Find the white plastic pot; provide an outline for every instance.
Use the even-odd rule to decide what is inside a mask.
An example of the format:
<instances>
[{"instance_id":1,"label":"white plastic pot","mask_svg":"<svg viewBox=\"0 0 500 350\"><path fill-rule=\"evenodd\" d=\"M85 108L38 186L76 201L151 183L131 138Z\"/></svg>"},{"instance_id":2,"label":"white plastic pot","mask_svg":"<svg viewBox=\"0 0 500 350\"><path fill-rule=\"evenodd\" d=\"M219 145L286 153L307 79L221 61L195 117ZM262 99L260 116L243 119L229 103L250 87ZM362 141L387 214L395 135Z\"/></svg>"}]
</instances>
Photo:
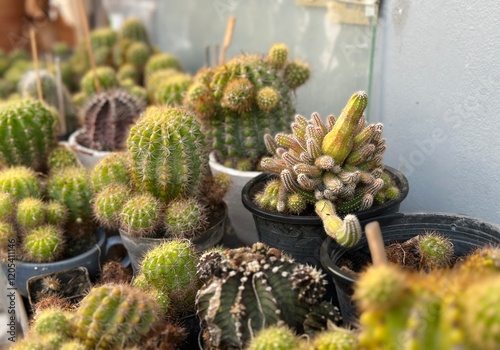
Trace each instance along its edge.
<instances>
[{"instance_id":1,"label":"white plastic pot","mask_svg":"<svg viewBox=\"0 0 500 350\"><path fill-rule=\"evenodd\" d=\"M99 151L85 147L77 142L77 138L83 131L83 129L79 129L71 134L68 140L69 146L73 149L82 165L87 168L91 169L103 158L111 153L106 151Z\"/></svg>"}]
</instances>

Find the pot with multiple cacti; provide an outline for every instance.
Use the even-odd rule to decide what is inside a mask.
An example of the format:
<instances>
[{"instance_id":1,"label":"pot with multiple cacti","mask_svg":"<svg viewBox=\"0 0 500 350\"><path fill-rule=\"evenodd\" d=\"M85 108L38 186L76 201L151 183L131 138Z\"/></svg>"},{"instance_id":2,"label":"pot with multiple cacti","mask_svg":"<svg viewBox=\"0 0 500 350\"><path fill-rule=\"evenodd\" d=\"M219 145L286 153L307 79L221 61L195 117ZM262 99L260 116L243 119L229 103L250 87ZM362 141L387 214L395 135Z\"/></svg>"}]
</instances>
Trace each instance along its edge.
<instances>
[{"instance_id":1,"label":"pot with multiple cacti","mask_svg":"<svg viewBox=\"0 0 500 350\"><path fill-rule=\"evenodd\" d=\"M195 245L201 250L219 243L222 238L226 216L226 206L222 199L228 184L224 178L212 176L208 167L208 151L204 135L200 124L193 114L182 108L172 108L164 106L150 106L131 129L127 141L127 152L113 153L100 161L93 170L91 178L97 193L93 205L93 211L98 221L106 227L118 229L131 257L133 268L137 270L138 264L147 250L167 239L178 238L192 239Z\"/></svg>"},{"instance_id":2,"label":"pot with multiple cacti","mask_svg":"<svg viewBox=\"0 0 500 350\"><path fill-rule=\"evenodd\" d=\"M231 176L232 184L225 198L229 206L229 217L238 238L245 244L252 244L258 240L252 221L251 215L241 205L241 190L246 182L260 173L259 161L266 153L263 136L267 133L272 134L286 129L292 120L295 112L293 97L296 89L308 80L310 73L308 65L300 60L289 60L288 49L285 44L276 44L271 47L267 56L248 54L239 55L218 66L199 70L185 96L185 105L194 110L210 135L212 151L210 158L210 167L214 173L225 173Z\"/></svg>"},{"instance_id":3,"label":"pot with multiple cacti","mask_svg":"<svg viewBox=\"0 0 500 350\"><path fill-rule=\"evenodd\" d=\"M408 194L408 183L403 174L392 168L383 165L382 156L386 148L385 140L382 136L382 124L367 124L363 113L368 101L365 92L355 92L337 119L330 114L324 122L316 112L308 120L298 114L291 125L292 133L277 133L274 138L268 134L264 138L268 152L273 156L262 158L261 166L265 172L246 184L242 193L243 204L253 213L260 240L270 245L287 251L300 261L319 265L319 248L327 236L333 237L336 243L342 246L354 246L362 235L360 220L398 210L401 202Z\"/></svg>"}]
</instances>

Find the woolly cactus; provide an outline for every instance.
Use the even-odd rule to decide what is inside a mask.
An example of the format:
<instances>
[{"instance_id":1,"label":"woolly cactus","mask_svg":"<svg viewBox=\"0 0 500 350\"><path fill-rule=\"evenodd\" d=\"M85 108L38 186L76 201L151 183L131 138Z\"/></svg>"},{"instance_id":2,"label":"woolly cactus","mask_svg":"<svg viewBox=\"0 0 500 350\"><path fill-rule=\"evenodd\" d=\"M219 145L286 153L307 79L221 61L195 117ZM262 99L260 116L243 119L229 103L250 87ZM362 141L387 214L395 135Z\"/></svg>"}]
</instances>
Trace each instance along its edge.
<instances>
[{"instance_id":1,"label":"woolly cactus","mask_svg":"<svg viewBox=\"0 0 500 350\"><path fill-rule=\"evenodd\" d=\"M169 78L163 81L157 85L154 100L155 103L161 104L165 104L171 106L178 106L182 104L185 94L188 88L192 83L192 77L187 74L179 73L173 75Z\"/></svg>"},{"instance_id":2,"label":"woolly cactus","mask_svg":"<svg viewBox=\"0 0 500 350\"><path fill-rule=\"evenodd\" d=\"M310 311L321 312L320 304L325 291L323 275L313 267L296 263L276 250L261 243L256 243L251 247L239 248L222 252L218 251L207 252L202 257L198 266L198 273L204 284L198 292L196 300L197 313L200 318L210 345L216 348L236 348L243 347L255 333L263 328L278 324L285 324L294 331L300 333L304 331L304 323ZM337 323L340 318L337 310L334 315L323 314L324 329L328 319Z\"/></svg>"},{"instance_id":3,"label":"woolly cactus","mask_svg":"<svg viewBox=\"0 0 500 350\"><path fill-rule=\"evenodd\" d=\"M385 141L381 136L382 124L367 125L362 113L367 105L367 95L363 92L355 92L337 120L330 115L325 124L317 113L313 113L309 121L298 114L292 124L292 134L277 133L274 139L268 134L264 138L268 151L274 156L261 159L261 165L264 170L278 175L281 181L270 183L256 198L256 203L267 210L296 214L300 214L307 209L308 205L314 203L316 212L323 220L325 231L342 244L350 246L356 243L361 234L361 228L355 216L349 216L342 220L337 215L370 208L376 200L382 202L388 199L385 195L376 197L377 193L384 188L385 194L389 192L389 188L394 187L389 176L383 176L382 156L386 148Z\"/></svg>"},{"instance_id":4,"label":"woolly cactus","mask_svg":"<svg viewBox=\"0 0 500 350\"><path fill-rule=\"evenodd\" d=\"M254 338L250 343L247 349L250 350L299 350L300 348L299 341L295 334L286 326L272 326L259 331Z\"/></svg>"},{"instance_id":5,"label":"woolly cactus","mask_svg":"<svg viewBox=\"0 0 500 350\"><path fill-rule=\"evenodd\" d=\"M216 152L219 161L227 166L235 168L241 159L245 159L246 163L250 162L250 168L255 169L260 158L265 154L266 150L262 136L267 133L276 133L281 130L285 130L295 112L292 101L293 89L300 84L296 81L294 87L290 86L284 78L285 68L292 63L285 64L289 52L285 45L277 45L272 47L267 57L262 57L255 55L241 55L216 68L202 70L195 76L195 81L186 94L185 101L186 105L196 111L199 117L206 125L212 139L212 147Z\"/></svg>"},{"instance_id":6,"label":"woolly cactus","mask_svg":"<svg viewBox=\"0 0 500 350\"><path fill-rule=\"evenodd\" d=\"M125 285L106 284L93 288L82 301L76 313L74 323L77 337L89 348L96 349L115 349L136 345L140 340L150 329L156 320L156 306L154 300L145 293L136 288Z\"/></svg>"},{"instance_id":7,"label":"woolly cactus","mask_svg":"<svg viewBox=\"0 0 500 350\"><path fill-rule=\"evenodd\" d=\"M92 170L91 174L91 178L94 189L97 193L110 184L122 184L128 186L132 181L130 173L131 160L128 154L124 152L114 152L101 159Z\"/></svg>"},{"instance_id":8,"label":"woolly cactus","mask_svg":"<svg viewBox=\"0 0 500 350\"><path fill-rule=\"evenodd\" d=\"M44 263L53 261L60 257L62 254L64 246L64 240L61 231L53 226L45 225L29 231L23 241L23 248L24 256L27 261Z\"/></svg>"},{"instance_id":9,"label":"woolly cactus","mask_svg":"<svg viewBox=\"0 0 500 350\"><path fill-rule=\"evenodd\" d=\"M139 19L135 18L128 18L123 24L119 31L119 35L121 39L128 39L132 41L138 41L146 43L149 43L148 34L146 29L143 23Z\"/></svg>"},{"instance_id":10,"label":"woolly cactus","mask_svg":"<svg viewBox=\"0 0 500 350\"><path fill-rule=\"evenodd\" d=\"M17 167L11 167L4 170L0 171L0 192L9 194L18 201L24 198L31 197L39 198L41 195L41 186L40 181L37 177L36 173L31 169L25 167L19 166Z\"/></svg>"},{"instance_id":11,"label":"woolly cactus","mask_svg":"<svg viewBox=\"0 0 500 350\"><path fill-rule=\"evenodd\" d=\"M31 167L36 170L43 170L46 165L47 158L49 153L56 145L56 134L55 130L57 126L58 120L56 112L39 101L25 99L27 100L15 100L0 104L0 134L2 135L0 139L0 161L5 164L10 165L22 165Z\"/></svg>"},{"instance_id":12,"label":"woolly cactus","mask_svg":"<svg viewBox=\"0 0 500 350\"><path fill-rule=\"evenodd\" d=\"M196 199L190 198L179 198L169 203L168 207L166 208L164 221L167 231L175 237L180 238L191 238L197 236L195 235L207 227L208 221L206 210Z\"/></svg>"},{"instance_id":13,"label":"woolly cactus","mask_svg":"<svg viewBox=\"0 0 500 350\"><path fill-rule=\"evenodd\" d=\"M44 224L45 220L45 213L46 215L45 205L41 200L37 198L28 197L23 199L18 203L16 215L17 224L18 223L22 229L26 230L40 226Z\"/></svg>"},{"instance_id":14,"label":"woolly cactus","mask_svg":"<svg viewBox=\"0 0 500 350\"><path fill-rule=\"evenodd\" d=\"M124 90L113 90L103 92L94 96L88 103L82 113L84 120L84 132L77 137L77 141L86 147L102 151L111 151L120 150L125 147L125 142L131 127L139 116L144 106Z\"/></svg>"},{"instance_id":15,"label":"woolly cactus","mask_svg":"<svg viewBox=\"0 0 500 350\"><path fill-rule=\"evenodd\" d=\"M105 66L100 66L96 68L96 73L100 86L102 90L109 90L115 88L119 86L115 71L111 67ZM94 75L93 70L89 70L82 78L80 83L82 91L88 96L95 94L97 92L97 88L95 85Z\"/></svg>"},{"instance_id":16,"label":"woolly cactus","mask_svg":"<svg viewBox=\"0 0 500 350\"><path fill-rule=\"evenodd\" d=\"M50 172L57 171L69 167L75 167L79 165L78 160L74 151L68 146L61 144L57 145L50 153L48 157L48 165Z\"/></svg>"},{"instance_id":17,"label":"woolly cactus","mask_svg":"<svg viewBox=\"0 0 500 350\"><path fill-rule=\"evenodd\" d=\"M146 63L144 72L146 77L150 76L154 73L160 70L168 69L169 68L173 69L177 71L181 71L182 69L180 62L177 57L167 53L159 53L153 55L149 57L148 61Z\"/></svg>"},{"instance_id":18,"label":"woolly cactus","mask_svg":"<svg viewBox=\"0 0 500 350\"><path fill-rule=\"evenodd\" d=\"M137 121L136 125L131 128L127 143L128 149L132 157L132 173L135 184L139 190L151 193L161 201L166 203L180 196L197 196L208 166L208 156L204 136L201 130L201 126L194 116L182 108L171 108L159 106L152 106L145 111L143 117Z\"/></svg>"},{"instance_id":19,"label":"woolly cactus","mask_svg":"<svg viewBox=\"0 0 500 350\"><path fill-rule=\"evenodd\" d=\"M159 227L160 219L160 204L156 198L148 194L139 194L130 198L123 204L121 212L119 214L123 229L130 234L134 236L149 236L153 235L155 230ZM117 206L121 204L119 200L116 204ZM112 216L111 212L109 212L108 216Z\"/></svg>"}]
</instances>

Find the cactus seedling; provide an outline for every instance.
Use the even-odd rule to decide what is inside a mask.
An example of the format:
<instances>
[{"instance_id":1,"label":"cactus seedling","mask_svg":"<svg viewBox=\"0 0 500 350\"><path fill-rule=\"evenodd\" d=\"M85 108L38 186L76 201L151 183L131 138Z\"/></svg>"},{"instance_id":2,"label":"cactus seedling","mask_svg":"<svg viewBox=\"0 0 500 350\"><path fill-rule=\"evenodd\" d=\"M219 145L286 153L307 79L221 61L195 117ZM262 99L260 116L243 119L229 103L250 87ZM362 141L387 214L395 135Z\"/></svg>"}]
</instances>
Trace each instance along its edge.
<instances>
[{"instance_id":1,"label":"cactus seedling","mask_svg":"<svg viewBox=\"0 0 500 350\"><path fill-rule=\"evenodd\" d=\"M23 249L24 255L27 261L38 262L44 263L53 261L60 257L63 251L64 245L64 240L60 231L53 226L45 225L29 231L23 241Z\"/></svg>"},{"instance_id":2,"label":"cactus seedling","mask_svg":"<svg viewBox=\"0 0 500 350\"><path fill-rule=\"evenodd\" d=\"M41 184L35 172L31 169L20 166L18 167L14 167L8 168L0 172L0 192L9 194L17 200L20 200L24 198L31 197L39 198L41 195Z\"/></svg>"}]
</instances>

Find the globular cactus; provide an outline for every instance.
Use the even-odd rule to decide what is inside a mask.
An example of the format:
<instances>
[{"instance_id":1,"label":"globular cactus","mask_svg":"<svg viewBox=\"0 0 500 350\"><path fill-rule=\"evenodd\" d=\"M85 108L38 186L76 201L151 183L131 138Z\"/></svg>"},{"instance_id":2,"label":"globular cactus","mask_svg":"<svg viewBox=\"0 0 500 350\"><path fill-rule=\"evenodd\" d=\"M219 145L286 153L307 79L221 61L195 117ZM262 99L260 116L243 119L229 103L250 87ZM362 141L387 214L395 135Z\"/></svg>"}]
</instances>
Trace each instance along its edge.
<instances>
[{"instance_id":1,"label":"globular cactus","mask_svg":"<svg viewBox=\"0 0 500 350\"><path fill-rule=\"evenodd\" d=\"M52 53L56 56L64 57L70 55L71 53L71 49L69 45L66 42L62 41L58 41L54 43L52 47Z\"/></svg>"},{"instance_id":2,"label":"globular cactus","mask_svg":"<svg viewBox=\"0 0 500 350\"><path fill-rule=\"evenodd\" d=\"M180 106L182 103L186 92L188 88L192 83L192 77L187 74L180 73L172 75L169 79L164 80L158 84L154 97L154 102L158 104L162 104L172 106Z\"/></svg>"},{"instance_id":3,"label":"globular cactus","mask_svg":"<svg viewBox=\"0 0 500 350\"><path fill-rule=\"evenodd\" d=\"M139 79L139 72L136 67L132 64L131 63L127 63L119 67L117 74L117 78L119 82L121 82L128 79L132 79L133 83L138 83Z\"/></svg>"},{"instance_id":4,"label":"globular cactus","mask_svg":"<svg viewBox=\"0 0 500 350\"><path fill-rule=\"evenodd\" d=\"M77 157L74 151L68 146L60 144L54 148L50 153L48 157L48 167L50 172L57 171L69 167L77 167L79 164Z\"/></svg>"},{"instance_id":5,"label":"globular cactus","mask_svg":"<svg viewBox=\"0 0 500 350\"><path fill-rule=\"evenodd\" d=\"M358 336L356 332L352 330L347 329L334 326L332 328L319 333L311 340L310 350L355 350L359 348Z\"/></svg>"},{"instance_id":6,"label":"globular cactus","mask_svg":"<svg viewBox=\"0 0 500 350\"><path fill-rule=\"evenodd\" d=\"M150 47L146 43L142 42L133 42L128 48L126 52L126 62L131 64L139 70L142 71L145 65L149 58L150 54Z\"/></svg>"},{"instance_id":7,"label":"globular cactus","mask_svg":"<svg viewBox=\"0 0 500 350\"><path fill-rule=\"evenodd\" d=\"M471 273L475 274L475 273L483 271L498 272L500 271L500 246L485 246L477 249L473 252L459 265L459 269L465 274Z\"/></svg>"},{"instance_id":8,"label":"globular cactus","mask_svg":"<svg viewBox=\"0 0 500 350\"><path fill-rule=\"evenodd\" d=\"M449 267L454 253L454 248L451 240L435 232L430 232L419 236L417 248L418 254L420 257L420 269L426 271L437 268L445 268Z\"/></svg>"},{"instance_id":9,"label":"globular cactus","mask_svg":"<svg viewBox=\"0 0 500 350\"><path fill-rule=\"evenodd\" d=\"M16 216L16 220L20 227L24 230L28 230L42 225L45 223L46 215L46 210L44 202L40 199L36 198L28 197L20 200L17 207Z\"/></svg>"},{"instance_id":10,"label":"globular cactus","mask_svg":"<svg viewBox=\"0 0 500 350\"><path fill-rule=\"evenodd\" d=\"M128 150L132 157L132 174L136 187L141 191L151 193L162 202L166 203L180 196L196 196L199 192L208 167L208 155L204 136L200 124L193 114L181 108L170 108L162 106L150 106L143 115L131 129L127 142Z\"/></svg>"},{"instance_id":11,"label":"globular cactus","mask_svg":"<svg viewBox=\"0 0 500 350\"><path fill-rule=\"evenodd\" d=\"M220 162L226 166L242 170L255 169L259 160L267 152L262 135L268 133L273 134L286 129L291 121L295 112L292 96L294 90L299 84L293 87L285 80L285 68L292 63L286 63L288 55L288 49L283 44L277 44L271 48L267 58L255 55L241 55L234 58L219 67L201 70L195 77L194 82L186 94L185 104L197 112L198 116L205 124L210 133L212 140L212 146ZM244 169L237 166L241 160L246 160Z\"/></svg>"},{"instance_id":12,"label":"globular cactus","mask_svg":"<svg viewBox=\"0 0 500 350\"><path fill-rule=\"evenodd\" d=\"M92 170L91 174L91 178L94 189L97 193L105 187L112 184L120 184L130 186L132 179L130 173L131 160L129 156L126 152L113 152L100 160Z\"/></svg>"},{"instance_id":13,"label":"globular cactus","mask_svg":"<svg viewBox=\"0 0 500 350\"><path fill-rule=\"evenodd\" d=\"M169 69L173 69L177 71L181 71L182 69L179 59L173 55L166 53L160 53L151 55L145 65L144 72L146 79L156 72L160 70Z\"/></svg>"},{"instance_id":14,"label":"globular cactus","mask_svg":"<svg viewBox=\"0 0 500 350\"><path fill-rule=\"evenodd\" d=\"M149 101L154 102L156 92L159 87L164 82L175 76L181 75L184 73L181 73L175 69L171 68L167 68L165 69L161 69L153 72L145 76L145 85Z\"/></svg>"},{"instance_id":15,"label":"globular cactus","mask_svg":"<svg viewBox=\"0 0 500 350\"><path fill-rule=\"evenodd\" d=\"M120 39L128 39L132 41L136 41L143 42L147 44L149 43L148 34L146 29L143 23L139 19L135 18L130 18L125 21L120 29L119 34Z\"/></svg>"},{"instance_id":16,"label":"globular cactus","mask_svg":"<svg viewBox=\"0 0 500 350\"><path fill-rule=\"evenodd\" d=\"M170 309L171 305L171 301L168 292L164 290L160 290L149 283L144 274L141 273L134 278L132 285L145 291L155 300L161 315L166 316L170 313L172 313Z\"/></svg>"},{"instance_id":17,"label":"globular cactus","mask_svg":"<svg viewBox=\"0 0 500 350\"><path fill-rule=\"evenodd\" d=\"M82 112L82 116L84 121L84 130L77 139L78 142L87 147L101 151L116 151L125 149L125 144L130 128L138 118L144 107L142 103L134 98L124 90L112 90L103 92L94 96L87 104Z\"/></svg>"},{"instance_id":18,"label":"globular cactus","mask_svg":"<svg viewBox=\"0 0 500 350\"><path fill-rule=\"evenodd\" d=\"M77 340L69 340L69 341L62 343L59 349L60 350L87 350L88 348L81 342Z\"/></svg>"},{"instance_id":19,"label":"globular cactus","mask_svg":"<svg viewBox=\"0 0 500 350\"><path fill-rule=\"evenodd\" d=\"M68 211L66 207L62 204L58 202L54 201L49 201L44 203L45 209L45 219L47 223L51 225L60 227L64 227L68 217Z\"/></svg>"},{"instance_id":20,"label":"globular cactus","mask_svg":"<svg viewBox=\"0 0 500 350\"><path fill-rule=\"evenodd\" d=\"M297 263L277 250L257 242L251 248L247 247L223 251L210 251L201 256L198 273L204 284L198 292L196 299L197 313L202 322L209 345L215 348L241 348L262 328L283 323L299 334L303 332L310 312L321 313L322 310L332 310L320 307L325 291L325 281L320 271L313 267ZM316 317L323 320L325 330L327 321L337 322L341 319L336 308L333 316L328 312Z\"/></svg>"},{"instance_id":21,"label":"globular cactus","mask_svg":"<svg viewBox=\"0 0 500 350\"><path fill-rule=\"evenodd\" d=\"M108 66L100 66L96 68L96 73L101 89L101 91L106 90L110 90L118 87L119 85L114 69ZM94 74L93 70L89 70L82 78L80 83L81 89L87 96L91 96L97 92L97 88L95 84L94 78Z\"/></svg>"},{"instance_id":22,"label":"globular cactus","mask_svg":"<svg viewBox=\"0 0 500 350\"><path fill-rule=\"evenodd\" d=\"M207 227L208 223L207 210L200 202L193 198L178 198L169 203L165 211L164 221L167 232L177 238L191 238L196 237L196 234L201 232Z\"/></svg>"},{"instance_id":23,"label":"globular cactus","mask_svg":"<svg viewBox=\"0 0 500 350\"><path fill-rule=\"evenodd\" d=\"M285 326L270 326L270 327L263 329L256 334L255 338L251 340L250 344L248 345L247 350L299 350L301 349L298 337L294 333L292 330Z\"/></svg>"},{"instance_id":24,"label":"globular cactus","mask_svg":"<svg viewBox=\"0 0 500 350\"><path fill-rule=\"evenodd\" d=\"M310 74L310 70L308 64L304 62L299 60L295 60L287 64L284 68L284 75L283 77L287 84L291 89L295 89L305 83L309 78Z\"/></svg>"},{"instance_id":25,"label":"globular cactus","mask_svg":"<svg viewBox=\"0 0 500 350\"><path fill-rule=\"evenodd\" d=\"M39 262L44 263L57 260L63 254L65 242L62 234L60 230L53 226L48 225L44 225L29 231L23 241L23 246L24 260L32 262Z\"/></svg>"},{"instance_id":26,"label":"globular cactus","mask_svg":"<svg viewBox=\"0 0 500 350\"><path fill-rule=\"evenodd\" d=\"M322 218L326 233L343 244L353 246L361 236L361 228L355 216L350 216L341 221L339 215L352 213L358 210L368 209L375 203L383 202L388 199L386 195L393 186L389 176L383 176L382 156L386 148L385 141L381 136L382 124L367 125L363 112L367 104L367 94L361 91L353 94L337 121L333 116L329 116L325 124L317 113L313 113L309 121L297 114L295 122L291 124L292 134L279 133L273 138L267 133L264 137L267 149L274 156L262 158L261 169L279 175L280 182L270 182L256 198L256 203L267 210L276 211L283 213L300 214L308 208L311 204L315 204L315 212ZM377 196L378 192L384 188L384 196Z\"/></svg>"},{"instance_id":27,"label":"globular cactus","mask_svg":"<svg viewBox=\"0 0 500 350\"><path fill-rule=\"evenodd\" d=\"M61 310L56 308L46 309L36 314L33 326L31 327L35 335L42 336L48 334L54 333L58 333L63 337L67 339L72 336L72 331L71 322L72 314Z\"/></svg>"},{"instance_id":28,"label":"globular cactus","mask_svg":"<svg viewBox=\"0 0 500 350\"><path fill-rule=\"evenodd\" d=\"M136 345L154 324L157 318L156 304L153 299L144 292L136 288L126 285L105 284L92 289L82 301L75 315L74 323L76 336L90 349L117 349Z\"/></svg>"},{"instance_id":29,"label":"globular cactus","mask_svg":"<svg viewBox=\"0 0 500 350\"><path fill-rule=\"evenodd\" d=\"M92 30L90 34L90 38L92 49L95 49L101 47L106 47L110 48L116 43L117 39L117 34L110 28L100 28Z\"/></svg>"},{"instance_id":30,"label":"globular cactus","mask_svg":"<svg viewBox=\"0 0 500 350\"><path fill-rule=\"evenodd\" d=\"M0 162L9 165L23 165L34 169L40 171L44 170L48 155L52 149L56 146L56 129L58 122L56 111L37 100L23 99L25 100L15 100L0 104L0 133L2 136L0 142Z\"/></svg>"},{"instance_id":31,"label":"globular cactus","mask_svg":"<svg viewBox=\"0 0 500 350\"><path fill-rule=\"evenodd\" d=\"M12 224L8 222L4 221L0 221L0 261L6 261L9 257L12 257L12 250L9 248L15 247L18 239L16 230Z\"/></svg>"},{"instance_id":32,"label":"globular cactus","mask_svg":"<svg viewBox=\"0 0 500 350\"><path fill-rule=\"evenodd\" d=\"M119 228L121 223L120 218L120 214L125 204L130 198L130 190L127 186L120 184L110 184L95 195L93 203L93 212L98 222L105 227L112 228Z\"/></svg>"},{"instance_id":33,"label":"globular cactus","mask_svg":"<svg viewBox=\"0 0 500 350\"><path fill-rule=\"evenodd\" d=\"M137 85L133 85L125 89L131 94L132 98L133 96L136 100L141 101L147 101L147 97L148 97L147 91L144 87Z\"/></svg>"},{"instance_id":34,"label":"globular cactus","mask_svg":"<svg viewBox=\"0 0 500 350\"><path fill-rule=\"evenodd\" d=\"M93 215L91 206L91 202L94 194L88 172L85 168L74 167L72 168L66 168L51 175L47 184L47 191L49 199L56 201L64 205L68 210L68 218L70 223L79 225L91 222Z\"/></svg>"},{"instance_id":35,"label":"globular cactus","mask_svg":"<svg viewBox=\"0 0 500 350\"><path fill-rule=\"evenodd\" d=\"M16 208L15 197L9 193L4 192L0 192L0 221L8 221L14 218L16 212Z\"/></svg>"},{"instance_id":36,"label":"globular cactus","mask_svg":"<svg viewBox=\"0 0 500 350\"><path fill-rule=\"evenodd\" d=\"M130 198L123 204L121 212L119 214L121 222L121 226L125 231L133 236L139 237L144 236L152 236L157 228L158 228L161 221L160 212L161 214L160 203L154 196L147 194L139 194Z\"/></svg>"},{"instance_id":37,"label":"globular cactus","mask_svg":"<svg viewBox=\"0 0 500 350\"><path fill-rule=\"evenodd\" d=\"M10 194L14 199L18 201L24 198L31 197L40 198L42 193L41 184L35 172L29 168L21 166L17 166L15 167L11 167L0 171L0 192Z\"/></svg>"}]
</instances>

